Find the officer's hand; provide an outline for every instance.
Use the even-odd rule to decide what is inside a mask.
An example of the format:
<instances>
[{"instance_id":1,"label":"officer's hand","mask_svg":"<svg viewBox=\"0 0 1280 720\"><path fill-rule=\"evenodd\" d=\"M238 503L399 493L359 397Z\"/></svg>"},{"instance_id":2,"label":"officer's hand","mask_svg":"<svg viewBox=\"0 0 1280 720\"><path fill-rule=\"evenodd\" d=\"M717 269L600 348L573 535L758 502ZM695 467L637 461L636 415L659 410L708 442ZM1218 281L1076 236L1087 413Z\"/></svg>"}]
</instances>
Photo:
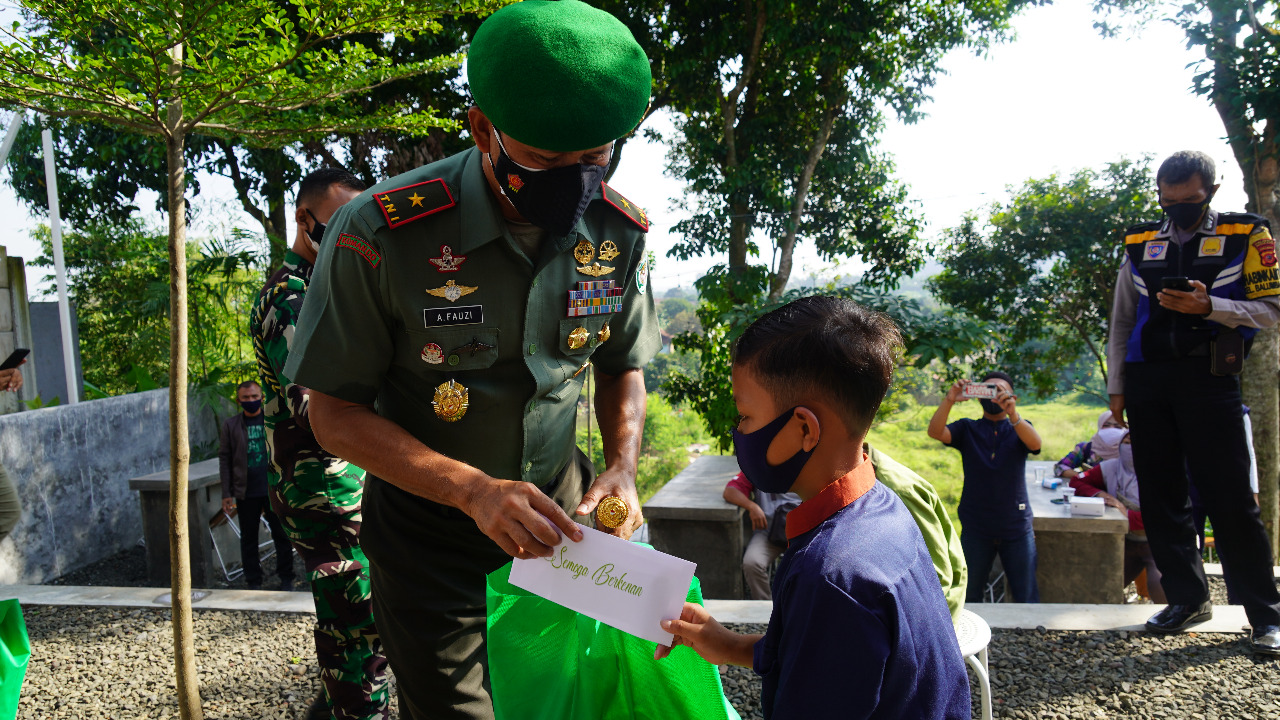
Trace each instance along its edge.
<instances>
[{"instance_id":1,"label":"officer's hand","mask_svg":"<svg viewBox=\"0 0 1280 720\"><path fill-rule=\"evenodd\" d=\"M596 526L598 530L625 539L630 539L631 535L644 523L635 486L634 474L610 468L598 475L595 481L584 495L582 501L576 510L576 515L583 516L593 513L600 501L609 496L617 496L627 503L628 513L626 520L617 528L610 529L598 522Z\"/></svg>"},{"instance_id":2,"label":"officer's hand","mask_svg":"<svg viewBox=\"0 0 1280 720\"><path fill-rule=\"evenodd\" d=\"M528 482L491 479L478 485L471 494L466 507L462 508L477 524L480 530L498 544L503 551L519 559L529 559L552 556L554 545L560 544L561 533L576 542L582 539L581 528L552 500L534 485Z\"/></svg>"},{"instance_id":3,"label":"officer's hand","mask_svg":"<svg viewBox=\"0 0 1280 720\"><path fill-rule=\"evenodd\" d=\"M1122 394L1110 394L1110 399L1109 408L1115 421L1119 423L1121 427L1129 427L1124 415L1125 405L1125 396Z\"/></svg>"},{"instance_id":4,"label":"officer's hand","mask_svg":"<svg viewBox=\"0 0 1280 720\"><path fill-rule=\"evenodd\" d=\"M221 503L223 511L229 514L236 509L236 502L234 498L228 497L222 499Z\"/></svg>"},{"instance_id":5,"label":"officer's hand","mask_svg":"<svg viewBox=\"0 0 1280 720\"><path fill-rule=\"evenodd\" d=\"M1167 289L1161 291L1156 295L1160 305L1167 309L1186 314L1205 315L1212 311L1212 304L1207 292L1207 288L1201 281L1193 280L1189 282L1194 290L1189 292Z\"/></svg>"}]
</instances>

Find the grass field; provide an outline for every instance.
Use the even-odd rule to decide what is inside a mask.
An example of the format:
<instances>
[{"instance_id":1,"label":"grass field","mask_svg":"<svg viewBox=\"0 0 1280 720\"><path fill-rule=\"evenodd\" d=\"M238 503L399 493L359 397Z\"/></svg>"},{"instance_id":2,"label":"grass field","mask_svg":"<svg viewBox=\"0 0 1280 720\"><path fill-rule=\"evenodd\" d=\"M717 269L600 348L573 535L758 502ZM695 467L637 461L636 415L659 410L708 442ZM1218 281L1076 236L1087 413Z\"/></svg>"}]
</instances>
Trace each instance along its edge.
<instances>
[{"instance_id":1,"label":"grass field","mask_svg":"<svg viewBox=\"0 0 1280 720\"><path fill-rule=\"evenodd\" d=\"M868 439L871 444L913 470L932 483L944 503L950 510L953 521L959 525L956 513L963 483L960 453L928 437L926 433L929 420L937 407L910 405L874 426ZM1088 439L1095 433L1097 416L1106 408L1100 402L1087 396L1069 396L1052 402L1020 404L1019 409L1022 415L1035 426L1044 443L1043 452L1031 459L1056 461L1064 456L1077 443ZM958 403L951 411L949 420L980 417L981 409L975 400Z\"/></svg>"}]
</instances>

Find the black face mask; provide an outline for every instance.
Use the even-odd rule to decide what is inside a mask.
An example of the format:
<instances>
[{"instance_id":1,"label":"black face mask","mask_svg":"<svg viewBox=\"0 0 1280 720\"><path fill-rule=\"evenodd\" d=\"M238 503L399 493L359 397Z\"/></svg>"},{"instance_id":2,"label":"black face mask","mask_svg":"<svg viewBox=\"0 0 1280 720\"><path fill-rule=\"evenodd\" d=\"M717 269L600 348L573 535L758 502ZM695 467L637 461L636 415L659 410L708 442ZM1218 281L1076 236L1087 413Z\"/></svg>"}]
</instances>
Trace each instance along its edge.
<instances>
[{"instance_id":1,"label":"black face mask","mask_svg":"<svg viewBox=\"0 0 1280 720\"><path fill-rule=\"evenodd\" d=\"M1161 207L1173 223L1183 230L1191 230L1199 224L1208 210L1213 195L1209 195L1203 202L1188 202L1178 203Z\"/></svg>"},{"instance_id":2,"label":"black face mask","mask_svg":"<svg viewBox=\"0 0 1280 720\"><path fill-rule=\"evenodd\" d=\"M525 219L556 237L565 237L571 234L584 213L593 195L607 174L608 166L581 163L553 169L533 169L516 163L508 155L497 131L499 156L495 163L491 152L488 156L502 193Z\"/></svg>"},{"instance_id":3,"label":"black face mask","mask_svg":"<svg viewBox=\"0 0 1280 720\"><path fill-rule=\"evenodd\" d=\"M246 401L241 401L240 404L244 411L249 414L256 414L262 407L263 401L259 398L258 400Z\"/></svg>"},{"instance_id":4,"label":"black face mask","mask_svg":"<svg viewBox=\"0 0 1280 720\"><path fill-rule=\"evenodd\" d=\"M314 222L314 227L306 231L311 241L314 249L318 252L319 251L323 236L326 229L326 224L319 221L308 207L307 212L312 218Z\"/></svg>"},{"instance_id":5,"label":"black face mask","mask_svg":"<svg viewBox=\"0 0 1280 720\"><path fill-rule=\"evenodd\" d=\"M1004 409L994 401L986 398L981 398L980 403L982 406L985 413L995 415L1004 412Z\"/></svg>"}]
</instances>

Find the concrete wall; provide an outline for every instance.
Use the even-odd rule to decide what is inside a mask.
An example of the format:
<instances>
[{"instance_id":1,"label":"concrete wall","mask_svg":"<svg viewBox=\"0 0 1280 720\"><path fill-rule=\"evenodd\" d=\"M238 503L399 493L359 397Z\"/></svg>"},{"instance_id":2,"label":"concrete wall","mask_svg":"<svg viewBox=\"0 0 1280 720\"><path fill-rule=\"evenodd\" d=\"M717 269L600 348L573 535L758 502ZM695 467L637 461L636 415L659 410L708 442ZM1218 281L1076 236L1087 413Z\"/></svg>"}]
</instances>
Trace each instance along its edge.
<instances>
[{"instance_id":1,"label":"concrete wall","mask_svg":"<svg viewBox=\"0 0 1280 720\"><path fill-rule=\"evenodd\" d=\"M29 311L24 263L21 258L9 257L5 248L0 245L0 360L4 359L17 347L33 349L32 323ZM0 414L13 413L26 408L22 401L33 399L39 393L38 375L31 361L23 366L24 388L17 393L0 393Z\"/></svg>"},{"instance_id":2,"label":"concrete wall","mask_svg":"<svg viewBox=\"0 0 1280 720\"><path fill-rule=\"evenodd\" d=\"M142 535L138 496L127 488L129 479L168 468L168 389L151 391L0 416L0 460L18 489L23 507L22 516L10 537L0 543L0 584L39 584L134 546ZM205 459L211 448L216 455L219 422L212 411L193 397L190 406L190 436L194 459Z\"/></svg>"}]
</instances>

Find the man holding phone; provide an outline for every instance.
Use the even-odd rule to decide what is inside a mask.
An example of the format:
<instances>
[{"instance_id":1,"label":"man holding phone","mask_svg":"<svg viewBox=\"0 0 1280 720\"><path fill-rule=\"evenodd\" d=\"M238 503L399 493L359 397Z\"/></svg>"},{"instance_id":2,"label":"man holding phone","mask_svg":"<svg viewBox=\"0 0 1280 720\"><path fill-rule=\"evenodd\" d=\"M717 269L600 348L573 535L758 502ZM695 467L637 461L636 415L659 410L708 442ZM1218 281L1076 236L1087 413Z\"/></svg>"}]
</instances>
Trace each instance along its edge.
<instances>
[{"instance_id":1,"label":"man holding phone","mask_svg":"<svg viewBox=\"0 0 1280 720\"><path fill-rule=\"evenodd\" d=\"M21 503L15 486L2 464L0 464L0 541L7 537L20 518L21 512ZM22 388L24 380L19 366L26 362L26 356L29 351L24 349L18 349L6 359L0 367L0 391L17 392Z\"/></svg>"},{"instance_id":2,"label":"man holding phone","mask_svg":"<svg viewBox=\"0 0 1280 720\"><path fill-rule=\"evenodd\" d=\"M1202 152L1180 151L1167 158L1156 173L1159 202L1168 217L1131 228L1126 232L1125 253L1116 283L1108 347L1108 389L1113 416L1129 420L1146 533L1170 604L1146 622L1148 631L1172 634L1211 617L1212 609L1188 500L1189 484L1193 482L1206 507L1224 563L1238 580L1239 595L1252 627L1250 645L1256 653L1280 655L1280 596L1272 576L1273 554L1249 485L1249 459L1238 376L1255 332L1280 320L1280 270L1267 219L1248 213L1222 213L1209 208L1216 189L1214 162Z\"/></svg>"}]
</instances>

